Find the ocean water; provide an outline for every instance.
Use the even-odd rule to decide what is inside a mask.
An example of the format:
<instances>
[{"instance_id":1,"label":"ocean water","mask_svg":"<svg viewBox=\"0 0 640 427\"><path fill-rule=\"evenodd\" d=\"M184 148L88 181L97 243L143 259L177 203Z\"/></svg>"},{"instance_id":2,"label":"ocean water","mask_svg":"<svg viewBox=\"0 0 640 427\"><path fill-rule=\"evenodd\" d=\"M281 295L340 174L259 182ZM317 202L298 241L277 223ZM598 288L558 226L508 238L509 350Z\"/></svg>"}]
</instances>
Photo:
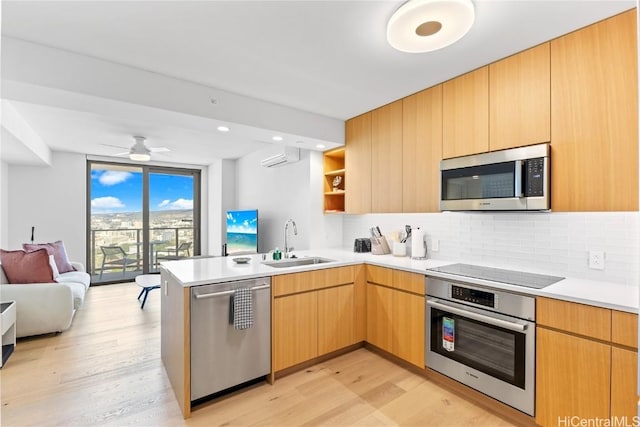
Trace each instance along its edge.
<instances>
[{"instance_id":1,"label":"ocean water","mask_svg":"<svg viewBox=\"0 0 640 427\"><path fill-rule=\"evenodd\" d=\"M227 232L227 254L252 253L257 253L257 234L235 233Z\"/></svg>"}]
</instances>

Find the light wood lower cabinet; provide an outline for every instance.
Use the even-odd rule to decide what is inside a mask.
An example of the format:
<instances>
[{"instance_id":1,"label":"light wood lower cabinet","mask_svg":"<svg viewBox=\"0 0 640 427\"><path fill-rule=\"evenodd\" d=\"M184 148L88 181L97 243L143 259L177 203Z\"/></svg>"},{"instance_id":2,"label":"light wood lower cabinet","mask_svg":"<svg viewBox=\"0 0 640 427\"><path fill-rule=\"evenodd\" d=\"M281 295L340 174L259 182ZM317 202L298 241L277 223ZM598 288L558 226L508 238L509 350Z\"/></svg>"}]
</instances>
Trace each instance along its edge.
<instances>
[{"instance_id":1,"label":"light wood lower cabinet","mask_svg":"<svg viewBox=\"0 0 640 427\"><path fill-rule=\"evenodd\" d=\"M620 419L626 416L627 424L632 424L635 415L637 417L637 382L638 378L637 371L638 353L634 351L612 346L611 353L611 416Z\"/></svg>"},{"instance_id":2,"label":"light wood lower cabinet","mask_svg":"<svg viewBox=\"0 0 640 427\"><path fill-rule=\"evenodd\" d=\"M385 286L367 282L367 342L419 367L424 367L425 317L425 303L423 294L412 293L398 290L407 287L412 288L412 283L422 282L420 289L424 290L424 276L416 274L376 267L369 269L369 279L382 281ZM387 286L394 283L393 288Z\"/></svg>"},{"instance_id":3,"label":"light wood lower cabinet","mask_svg":"<svg viewBox=\"0 0 640 427\"><path fill-rule=\"evenodd\" d=\"M408 293L394 290L392 304L392 352L397 356L421 368L425 367L425 359L424 355L425 347L425 300L423 296Z\"/></svg>"},{"instance_id":4,"label":"light wood lower cabinet","mask_svg":"<svg viewBox=\"0 0 640 427\"><path fill-rule=\"evenodd\" d=\"M582 419L614 419L620 422L626 416L627 423L632 423L637 412L637 323L638 315L546 298L537 298L537 311L536 423L544 426L569 425L571 417Z\"/></svg>"},{"instance_id":5,"label":"light wood lower cabinet","mask_svg":"<svg viewBox=\"0 0 640 427\"><path fill-rule=\"evenodd\" d=\"M356 328L356 320L364 323L362 306L364 299L361 269L354 266L348 266L275 276L272 280L272 359L273 371L277 372L361 341L356 336L361 327ZM356 295L363 300L356 304ZM355 282L357 282L359 291L357 294ZM355 272L360 272L357 278Z\"/></svg>"},{"instance_id":6,"label":"light wood lower cabinet","mask_svg":"<svg viewBox=\"0 0 640 427\"><path fill-rule=\"evenodd\" d=\"M316 292L307 292L299 294L290 295L274 299L273 306L273 343L274 371L278 371L316 357L318 353L318 298Z\"/></svg>"},{"instance_id":7,"label":"light wood lower cabinet","mask_svg":"<svg viewBox=\"0 0 640 427\"><path fill-rule=\"evenodd\" d=\"M557 426L561 420L567 419L567 425L572 416L578 416L583 419L608 418L610 409L610 394L611 372L610 345L584 338L542 328L537 328L536 423L545 426Z\"/></svg>"},{"instance_id":8,"label":"light wood lower cabinet","mask_svg":"<svg viewBox=\"0 0 640 427\"><path fill-rule=\"evenodd\" d=\"M354 284L321 290L317 292L318 322L318 354L321 355L343 348L355 343L354 287Z\"/></svg>"},{"instance_id":9,"label":"light wood lower cabinet","mask_svg":"<svg viewBox=\"0 0 640 427\"><path fill-rule=\"evenodd\" d=\"M367 342L388 352L392 352L392 298L394 290L381 286L376 285L371 283L367 283L367 290L366 294L367 302Z\"/></svg>"}]
</instances>

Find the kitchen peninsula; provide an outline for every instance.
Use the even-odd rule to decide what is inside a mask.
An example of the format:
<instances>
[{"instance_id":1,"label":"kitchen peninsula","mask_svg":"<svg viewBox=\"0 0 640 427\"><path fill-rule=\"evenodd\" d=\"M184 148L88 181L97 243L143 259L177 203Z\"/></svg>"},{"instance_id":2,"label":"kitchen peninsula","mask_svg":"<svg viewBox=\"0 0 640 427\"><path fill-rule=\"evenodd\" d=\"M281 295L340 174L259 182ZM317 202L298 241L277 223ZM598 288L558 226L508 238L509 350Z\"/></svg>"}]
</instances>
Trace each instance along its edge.
<instances>
[{"instance_id":1,"label":"kitchen peninsula","mask_svg":"<svg viewBox=\"0 0 640 427\"><path fill-rule=\"evenodd\" d=\"M263 264L262 255L253 255L247 264L235 263L232 257L191 259L167 262L162 264L161 329L162 359L184 417L189 418L192 407L201 402L192 398L191 365L193 332L192 307L201 289L227 286L229 282L254 281L256 287L270 281L271 344L270 349L271 370L266 377L271 381L278 377L361 346L365 344L407 367L431 375L424 365L425 321L425 275L428 269L444 266L456 262L441 260L413 260L407 257L354 253L343 250L319 250L298 253L298 257L320 257L329 262L281 268ZM604 313L635 317L637 313L638 288L573 278L566 278L543 289L532 289L496 282L491 282L491 287L534 296L541 300L567 304L578 307L596 307ZM495 400L496 410L515 416L525 415ZM453 280L460 278L440 274L443 278Z\"/></svg>"}]
</instances>

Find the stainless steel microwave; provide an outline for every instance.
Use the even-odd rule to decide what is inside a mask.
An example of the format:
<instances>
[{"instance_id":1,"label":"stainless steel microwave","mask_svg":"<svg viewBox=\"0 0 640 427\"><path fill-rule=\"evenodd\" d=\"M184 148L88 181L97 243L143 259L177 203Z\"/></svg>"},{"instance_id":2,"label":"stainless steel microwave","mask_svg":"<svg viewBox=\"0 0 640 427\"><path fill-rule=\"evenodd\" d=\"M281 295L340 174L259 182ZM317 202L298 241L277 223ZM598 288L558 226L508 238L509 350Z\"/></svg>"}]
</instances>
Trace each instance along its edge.
<instances>
[{"instance_id":1,"label":"stainless steel microwave","mask_svg":"<svg viewBox=\"0 0 640 427\"><path fill-rule=\"evenodd\" d=\"M441 195L440 209L446 211L523 211L550 210L550 147L547 143L536 145L442 160L440 164L441 177L440 184Z\"/></svg>"}]
</instances>

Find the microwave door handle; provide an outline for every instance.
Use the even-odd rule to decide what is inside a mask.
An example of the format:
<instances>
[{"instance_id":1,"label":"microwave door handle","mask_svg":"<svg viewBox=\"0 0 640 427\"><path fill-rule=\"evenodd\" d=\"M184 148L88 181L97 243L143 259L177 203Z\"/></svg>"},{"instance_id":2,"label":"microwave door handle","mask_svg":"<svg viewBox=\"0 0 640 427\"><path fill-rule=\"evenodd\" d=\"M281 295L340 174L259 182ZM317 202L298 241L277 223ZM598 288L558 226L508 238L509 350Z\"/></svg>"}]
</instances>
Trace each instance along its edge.
<instances>
[{"instance_id":1,"label":"microwave door handle","mask_svg":"<svg viewBox=\"0 0 640 427\"><path fill-rule=\"evenodd\" d=\"M523 187L522 177L523 161L521 160L516 160L514 165L515 169L514 180L514 197L522 198L524 194Z\"/></svg>"},{"instance_id":2,"label":"microwave door handle","mask_svg":"<svg viewBox=\"0 0 640 427\"><path fill-rule=\"evenodd\" d=\"M492 325L518 332L523 332L527 329L527 325L507 321L476 313L453 307L447 304L444 304L436 300L427 300L427 305L455 314L482 322Z\"/></svg>"}]
</instances>

